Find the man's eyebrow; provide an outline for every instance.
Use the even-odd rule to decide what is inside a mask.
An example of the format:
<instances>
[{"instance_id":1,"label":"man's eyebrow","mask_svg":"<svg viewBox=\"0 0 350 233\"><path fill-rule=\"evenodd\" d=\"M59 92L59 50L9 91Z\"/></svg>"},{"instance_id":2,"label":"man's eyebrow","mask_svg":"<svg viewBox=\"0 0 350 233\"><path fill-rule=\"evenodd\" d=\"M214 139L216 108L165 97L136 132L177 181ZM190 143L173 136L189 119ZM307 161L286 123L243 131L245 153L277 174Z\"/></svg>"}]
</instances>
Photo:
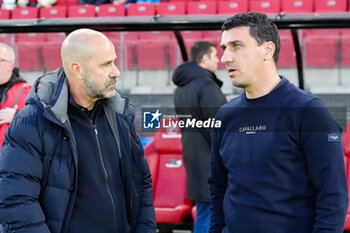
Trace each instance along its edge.
<instances>
[{"instance_id":1,"label":"man's eyebrow","mask_svg":"<svg viewBox=\"0 0 350 233\"><path fill-rule=\"evenodd\" d=\"M232 46L232 45L243 42L240 40L235 40L227 42L227 44ZM223 44L219 46L223 49L226 49L226 45Z\"/></svg>"},{"instance_id":2,"label":"man's eyebrow","mask_svg":"<svg viewBox=\"0 0 350 233\"><path fill-rule=\"evenodd\" d=\"M107 65L113 62L117 59L117 57L113 58L115 59L109 60L101 64L102 65Z\"/></svg>"}]
</instances>

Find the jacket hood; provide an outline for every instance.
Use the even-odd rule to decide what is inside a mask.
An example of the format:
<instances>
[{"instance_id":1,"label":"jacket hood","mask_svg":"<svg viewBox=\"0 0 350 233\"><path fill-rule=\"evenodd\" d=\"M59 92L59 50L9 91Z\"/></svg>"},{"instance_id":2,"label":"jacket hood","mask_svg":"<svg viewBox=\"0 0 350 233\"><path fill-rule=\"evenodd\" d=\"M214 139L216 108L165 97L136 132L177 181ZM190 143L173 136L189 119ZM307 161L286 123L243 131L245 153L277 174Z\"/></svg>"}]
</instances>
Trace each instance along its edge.
<instances>
[{"instance_id":1,"label":"jacket hood","mask_svg":"<svg viewBox=\"0 0 350 233\"><path fill-rule=\"evenodd\" d=\"M68 113L67 115L69 97L68 82L65 74L63 68L60 68L45 75L38 78L33 85L29 94L26 100L26 104L34 104L38 105L44 109L49 110L64 124L68 119ZM120 95L116 90L116 95L111 98L107 100L107 105L111 107L115 112L122 113L124 112L126 104L126 99L120 96Z\"/></svg>"},{"instance_id":2,"label":"jacket hood","mask_svg":"<svg viewBox=\"0 0 350 233\"><path fill-rule=\"evenodd\" d=\"M176 68L173 74L173 75L172 79L175 85L179 86L183 86L194 80L201 78L205 78L206 77L212 79L220 88L223 84L223 82L217 78L215 74L208 70L201 67L197 64L194 62L185 62Z\"/></svg>"}]
</instances>

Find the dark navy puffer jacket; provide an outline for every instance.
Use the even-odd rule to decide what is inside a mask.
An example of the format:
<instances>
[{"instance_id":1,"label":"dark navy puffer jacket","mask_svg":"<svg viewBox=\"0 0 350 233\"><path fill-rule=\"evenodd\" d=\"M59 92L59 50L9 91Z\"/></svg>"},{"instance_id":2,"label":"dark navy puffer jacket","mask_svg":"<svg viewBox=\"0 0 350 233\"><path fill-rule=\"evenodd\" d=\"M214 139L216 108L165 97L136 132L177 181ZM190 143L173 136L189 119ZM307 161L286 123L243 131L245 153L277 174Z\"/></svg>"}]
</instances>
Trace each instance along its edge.
<instances>
[{"instance_id":1,"label":"dark navy puffer jacket","mask_svg":"<svg viewBox=\"0 0 350 233\"><path fill-rule=\"evenodd\" d=\"M26 101L27 105L15 118L7 131L0 158L0 232L33 233L64 233L70 220L77 192L78 170L77 147L67 113L68 103L68 91L67 80L62 68L37 79ZM105 103L104 109L110 126L120 149L122 177L126 191L127 211L129 223L133 233L156 233L156 227L152 193L151 177L141 144L133 126L134 112L132 107L127 100L117 94Z\"/></svg>"}]
</instances>

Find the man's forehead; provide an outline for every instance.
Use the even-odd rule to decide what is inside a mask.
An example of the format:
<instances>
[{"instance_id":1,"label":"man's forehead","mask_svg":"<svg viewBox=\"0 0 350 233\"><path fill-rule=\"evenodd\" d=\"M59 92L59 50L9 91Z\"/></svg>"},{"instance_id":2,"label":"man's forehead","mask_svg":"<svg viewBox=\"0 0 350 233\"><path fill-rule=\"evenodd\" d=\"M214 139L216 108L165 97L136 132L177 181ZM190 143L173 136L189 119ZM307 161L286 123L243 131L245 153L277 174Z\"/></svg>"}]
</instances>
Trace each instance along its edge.
<instances>
[{"instance_id":1,"label":"man's forehead","mask_svg":"<svg viewBox=\"0 0 350 233\"><path fill-rule=\"evenodd\" d=\"M222 32L221 43L230 43L234 41L242 41L246 40L251 37L249 30L249 27L236 27L231 29L230 29Z\"/></svg>"}]
</instances>

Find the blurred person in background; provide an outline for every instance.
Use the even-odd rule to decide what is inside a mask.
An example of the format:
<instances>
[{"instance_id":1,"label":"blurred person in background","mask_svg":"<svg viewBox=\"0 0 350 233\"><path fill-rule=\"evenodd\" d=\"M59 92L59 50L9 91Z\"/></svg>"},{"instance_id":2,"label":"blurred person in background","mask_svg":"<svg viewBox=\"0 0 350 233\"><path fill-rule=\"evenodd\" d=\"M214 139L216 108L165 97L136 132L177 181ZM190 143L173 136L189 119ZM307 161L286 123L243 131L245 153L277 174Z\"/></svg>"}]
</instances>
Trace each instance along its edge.
<instances>
[{"instance_id":1,"label":"blurred person in background","mask_svg":"<svg viewBox=\"0 0 350 233\"><path fill-rule=\"evenodd\" d=\"M214 118L220 106L227 102L220 88L223 83L216 77L217 65L219 61L217 55L216 44L206 41L198 41L192 47L190 53L190 62L185 62L176 68L173 75L173 82L177 87L174 97L175 109L177 114L190 115L198 120L206 120ZM195 233L204 233L208 232L210 217L209 207L210 197L208 185L208 180L210 161L211 135L211 129L198 128L191 129L182 128L183 157L186 170L187 180L187 198L195 202L197 210L197 216L193 231Z\"/></svg>"},{"instance_id":2,"label":"blurred person in background","mask_svg":"<svg viewBox=\"0 0 350 233\"><path fill-rule=\"evenodd\" d=\"M211 170L209 181L211 193L211 220L210 233L270 233L274 232L285 233L342 233L348 206L348 194L341 137L341 129L329 113L324 103L318 98L296 87L277 72L277 64L280 48L280 40L276 25L265 14L250 12L236 15L226 20L222 27L221 47L225 50L221 60L225 65L233 85L244 89L242 94L220 108L215 119L222 121L222 127L213 131Z\"/></svg>"},{"instance_id":3,"label":"blurred person in background","mask_svg":"<svg viewBox=\"0 0 350 233\"><path fill-rule=\"evenodd\" d=\"M120 73L115 64L117 58L113 43L102 33L88 29L80 29L68 34L61 47L61 55L63 67L38 78L33 86L26 101L26 107L18 113L6 133L0 161L0 223L4 232L11 233L135 233L156 233L156 227L151 177L140 140L135 131L134 120L135 114L133 106L115 90Z\"/></svg>"},{"instance_id":4,"label":"blurred person in background","mask_svg":"<svg viewBox=\"0 0 350 233\"><path fill-rule=\"evenodd\" d=\"M2 146L6 130L16 114L20 110L25 107L25 99L30 91L31 85L27 84L23 78L19 74L19 69L15 65L15 53L14 49L10 46L4 43L0 43L0 94L1 98L0 109L0 151Z\"/></svg>"}]
</instances>

